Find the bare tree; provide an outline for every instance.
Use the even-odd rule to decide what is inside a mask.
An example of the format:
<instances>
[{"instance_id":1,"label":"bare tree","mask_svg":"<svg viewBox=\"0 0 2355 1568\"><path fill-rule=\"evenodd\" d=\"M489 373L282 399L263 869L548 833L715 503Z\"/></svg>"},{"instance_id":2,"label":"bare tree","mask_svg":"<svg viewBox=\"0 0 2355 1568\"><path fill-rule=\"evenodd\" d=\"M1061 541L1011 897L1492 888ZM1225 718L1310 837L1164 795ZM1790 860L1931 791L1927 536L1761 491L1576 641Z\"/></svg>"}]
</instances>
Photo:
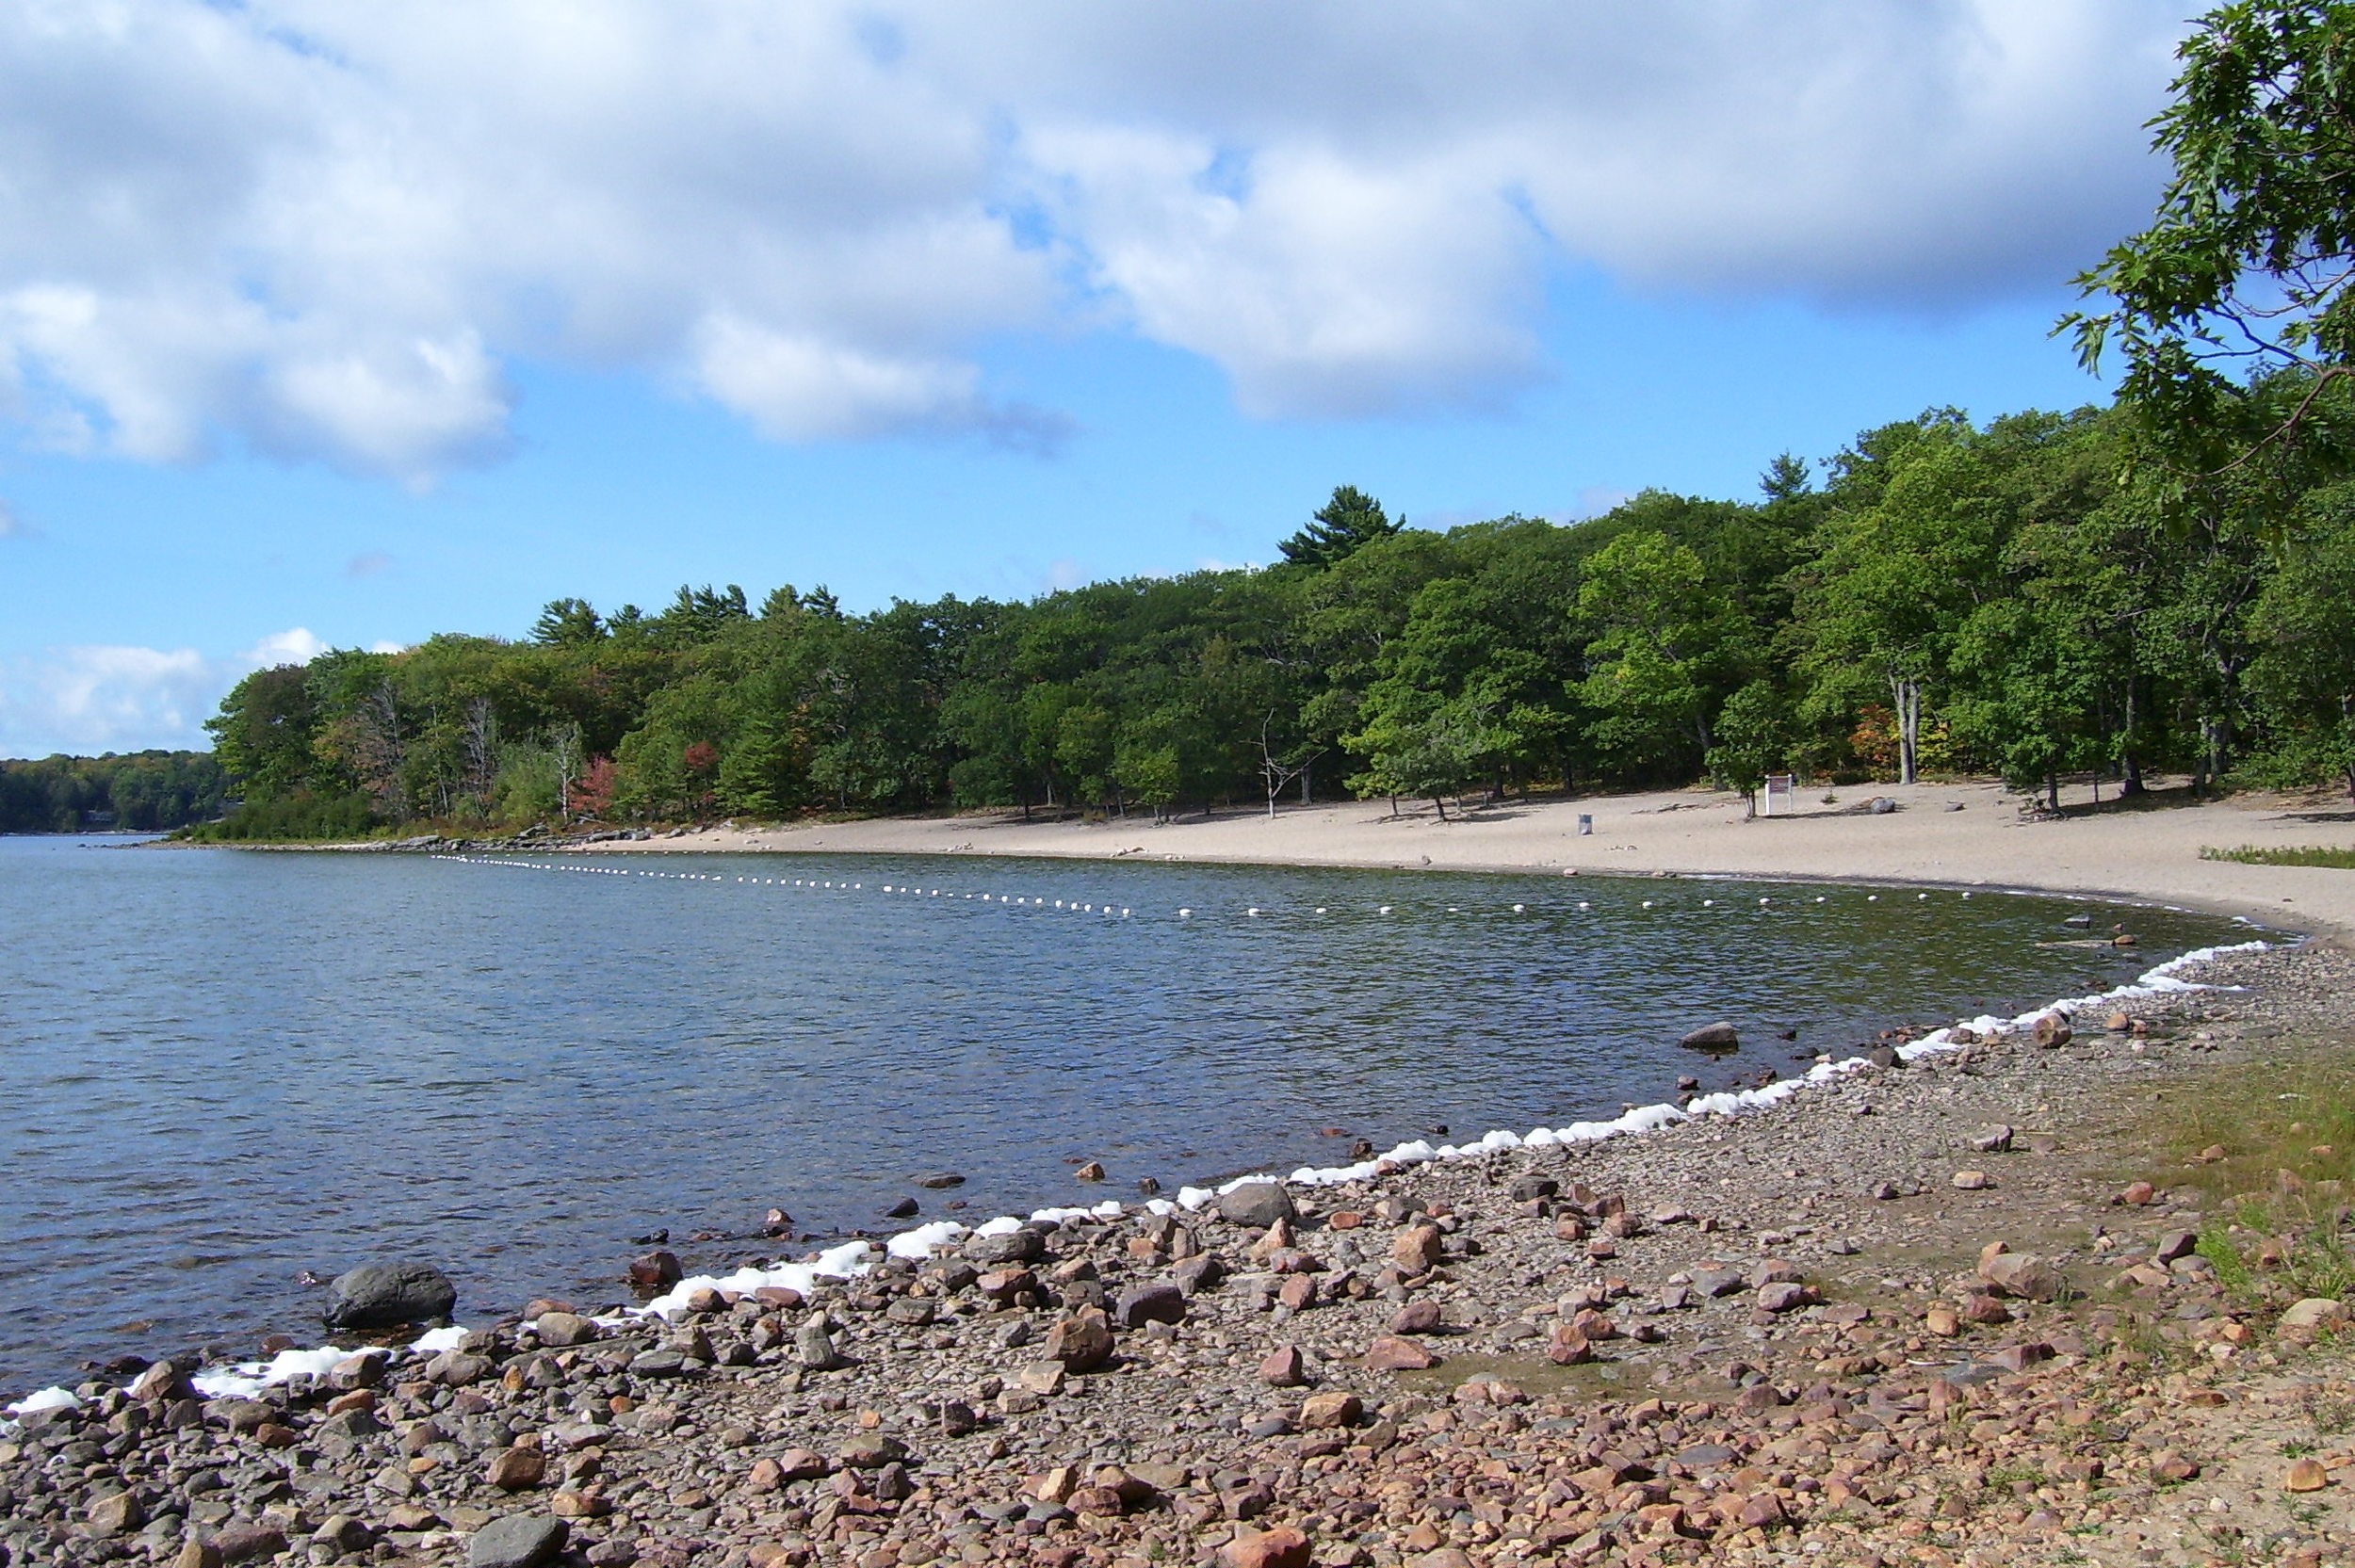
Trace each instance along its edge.
<instances>
[{"instance_id":1,"label":"bare tree","mask_svg":"<svg viewBox=\"0 0 2355 1568\"><path fill-rule=\"evenodd\" d=\"M1305 781L1321 752L1318 749L1295 749L1279 755L1275 746L1272 734L1275 714L1272 710L1264 717L1259 742L1260 756L1259 768L1266 789L1267 812L1271 821L1275 817L1277 797L1295 780Z\"/></svg>"}]
</instances>

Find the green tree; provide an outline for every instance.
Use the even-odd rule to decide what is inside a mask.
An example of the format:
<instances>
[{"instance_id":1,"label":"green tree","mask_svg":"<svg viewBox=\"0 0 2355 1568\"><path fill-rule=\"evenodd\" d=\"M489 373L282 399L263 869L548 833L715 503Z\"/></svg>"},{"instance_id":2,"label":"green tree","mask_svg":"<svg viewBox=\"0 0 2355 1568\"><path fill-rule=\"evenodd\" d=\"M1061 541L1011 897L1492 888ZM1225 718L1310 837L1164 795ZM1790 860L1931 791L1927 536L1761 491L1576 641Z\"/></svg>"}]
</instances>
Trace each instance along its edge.
<instances>
[{"instance_id":1,"label":"green tree","mask_svg":"<svg viewBox=\"0 0 2355 1568\"><path fill-rule=\"evenodd\" d=\"M2089 369L2114 350L2126 367L2118 390L2176 465L2208 475L2254 459L2342 462L2348 448L2350 350L2355 350L2355 8L2340 0L2243 0L2209 10L2179 49L2172 104L2152 122L2154 147L2174 169L2150 227L2119 244L2077 283L2102 305L2062 318Z\"/></svg>"},{"instance_id":2,"label":"green tree","mask_svg":"<svg viewBox=\"0 0 2355 1568\"><path fill-rule=\"evenodd\" d=\"M1397 534L1405 526L1405 518L1389 519L1380 502L1351 486L1337 486L1326 505L1314 513L1311 523L1278 545L1287 562L1317 569L1329 568L1372 542Z\"/></svg>"}]
</instances>

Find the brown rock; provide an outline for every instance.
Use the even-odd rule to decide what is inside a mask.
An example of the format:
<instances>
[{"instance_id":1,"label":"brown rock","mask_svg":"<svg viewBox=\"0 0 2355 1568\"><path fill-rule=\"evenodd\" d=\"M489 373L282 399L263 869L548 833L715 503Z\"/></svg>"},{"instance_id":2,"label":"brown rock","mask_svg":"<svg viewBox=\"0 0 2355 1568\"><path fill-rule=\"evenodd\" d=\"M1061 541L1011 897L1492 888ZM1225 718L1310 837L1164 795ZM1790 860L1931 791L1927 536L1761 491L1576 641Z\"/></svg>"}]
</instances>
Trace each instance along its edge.
<instances>
[{"instance_id":1,"label":"brown rock","mask_svg":"<svg viewBox=\"0 0 2355 1568\"><path fill-rule=\"evenodd\" d=\"M2312 1458L2301 1458L2291 1465L2284 1477L2282 1484L2285 1490L2295 1493L2308 1493L2321 1490L2331 1484L2329 1474L2321 1463Z\"/></svg>"},{"instance_id":2,"label":"brown rock","mask_svg":"<svg viewBox=\"0 0 2355 1568\"><path fill-rule=\"evenodd\" d=\"M2032 1301L2050 1301L2060 1293L2063 1282L2057 1270L2036 1255L2005 1252L1983 1257L1979 1271L1982 1279L2000 1293Z\"/></svg>"},{"instance_id":3,"label":"brown rock","mask_svg":"<svg viewBox=\"0 0 2355 1568\"><path fill-rule=\"evenodd\" d=\"M626 1276L629 1284L645 1289L665 1290L678 1284L684 1275L679 1259L669 1251L657 1251L641 1256L629 1264Z\"/></svg>"},{"instance_id":4,"label":"brown rock","mask_svg":"<svg viewBox=\"0 0 2355 1568\"><path fill-rule=\"evenodd\" d=\"M1442 1255L1442 1234L1435 1225L1417 1223L1401 1232L1392 1243L1392 1260L1402 1272L1411 1275L1426 1272L1439 1262Z\"/></svg>"},{"instance_id":5,"label":"brown rock","mask_svg":"<svg viewBox=\"0 0 2355 1568\"><path fill-rule=\"evenodd\" d=\"M1302 1353L1296 1347L1283 1346L1271 1352L1260 1364L1257 1373L1262 1382L1274 1387L1298 1386L1306 1382Z\"/></svg>"},{"instance_id":6,"label":"brown rock","mask_svg":"<svg viewBox=\"0 0 2355 1568\"><path fill-rule=\"evenodd\" d=\"M2152 1480L2164 1482L2179 1482L2196 1479L2201 1473L2201 1466L2174 1449L2162 1449L2153 1453L2148 1469Z\"/></svg>"},{"instance_id":7,"label":"brown rock","mask_svg":"<svg viewBox=\"0 0 2355 1568\"><path fill-rule=\"evenodd\" d=\"M2156 1193L2152 1184L2146 1181L2136 1181L2130 1184L2118 1194L2116 1201L2121 1204L2132 1206L2146 1206L2153 1202Z\"/></svg>"},{"instance_id":8,"label":"brown rock","mask_svg":"<svg viewBox=\"0 0 2355 1568\"><path fill-rule=\"evenodd\" d=\"M1443 1323L1442 1311L1437 1302L1426 1299L1408 1301L1394 1315L1390 1327L1392 1334L1431 1334L1439 1330Z\"/></svg>"},{"instance_id":9,"label":"brown rock","mask_svg":"<svg viewBox=\"0 0 2355 1568\"><path fill-rule=\"evenodd\" d=\"M1317 1282L1313 1276L1305 1273L1292 1275L1285 1279L1277 1293L1277 1298L1281 1305L1294 1312L1304 1311L1315 1304L1318 1299Z\"/></svg>"},{"instance_id":10,"label":"brown rock","mask_svg":"<svg viewBox=\"0 0 2355 1568\"><path fill-rule=\"evenodd\" d=\"M1993 1180L1987 1172L1977 1170L1967 1169L1956 1171L1950 1180L1954 1188L1960 1190L1983 1190L1990 1188L1995 1185Z\"/></svg>"},{"instance_id":11,"label":"brown rock","mask_svg":"<svg viewBox=\"0 0 2355 1568\"><path fill-rule=\"evenodd\" d=\"M2058 1012L2048 1012L2038 1017L2033 1026L2032 1036L2037 1045L2052 1048L2068 1044L2073 1038L2073 1032L2068 1021Z\"/></svg>"},{"instance_id":12,"label":"brown rock","mask_svg":"<svg viewBox=\"0 0 2355 1568\"><path fill-rule=\"evenodd\" d=\"M2299 1300L2283 1312L2278 1323L2279 1332L2287 1337L2311 1337L2322 1332L2337 1330L2346 1327L2349 1319L2349 1308L2343 1302L2332 1299L2316 1297Z\"/></svg>"},{"instance_id":13,"label":"brown rock","mask_svg":"<svg viewBox=\"0 0 2355 1568\"><path fill-rule=\"evenodd\" d=\"M1566 1366L1585 1364L1594 1360L1594 1353L1587 1336L1572 1323L1556 1324L1545 1350L1548 1359L1558 1365Z\"/></svg>"},{"instance_id":14,"label":"brown rock","mask_svg":"<svg viewBox=\"0 0 2355 1568\"><path fill-rule=\"evenodd\" d=\"M532 1488L541 1484L545 1476L545 1458L537 1447L512 1447L498 1452L489 1465L486 1478L491 1485L506 1492L514 1492Z\"/></svg>"},{"instance_id":15,"label":"brown rock","mask_svg":"<svg viewBox=\"0 0 2355 1568\"><path fill-rule=\"evenodd\" d=\"M1312 1547L1308 1538L1296 1529L1287 1527L1278 1527L1274 1529L1237 1539L1226 1547L1226 1556L1233 1568L1312 1568Z\"/></svg>"},{"instance_id":16,"label":"brown rock","mask_svg":"<svg viewBox=\"0 0 2355 1568\"><path fill-rule=\"evenodd\" d=\"M1966 1297L1957 1314L1963 1321L1981 1326L1993 1326L2010 1322L2012 1316L2008 1308L1990 1295L1973 1293Z\"/></svg>"},{"instance_id":17,"label":"brown rock","mask_svg":"<svg viewBox=\"0 0 2355 1568\"><path fill-rule=\"evenodd\" d=\"M274 1556L284 1549L287 1541L284 1532L277 1525L243 1520L232 1520L216 1532L213 1543L223 1563L231 1564Z\"/></svg>"},{"instance_id":18,"label":"brown rock","mask_svg":"<svg viewBox=\"0 0 2355 1568\"><path fill-rule=\"evenodd\" d=\"M1059 1321L1049 1330L1043 1351L1046 1356L1062 1364L1070 1372L1086 1372L1101 1366L1110 1359L1113 1350L1113 1337L1104 1314L1096 1308L1085 1308Z\"/></svg>"},{"instance_id":19,"label":"brown rock","mask_svg":"<svg viewBox=\"0 0 2355 1568\"><path fill-rule=\"evenodd\" d=\"M1371 1370L1422 1370L1437 1365L1439 1358L1415 1341L1396 1336L1377 1336L1371 1344L1363 1359L1363 1365Z\"/></svg>"},{"instance_id":20,"label":"brown rock","mask_svg":"<svg viewBox=\"0 0 2355 1568\"><path fill-rule=\"evenodd\" d=\"M90 1534L101 1540L138 1530L147 1521L144 1509L136 1494L124 1491L102 1498L90 1505L86 1515Z\"/></svg>"},{"instance_id":21,"label":"brown rock","mask_svg":"<svg viewBox=\"0 0 2355 1568\"><path fill-rule=\"evenodd\" d=\"M603 1332L593 1319L570 1312L555 1311L544 1314L533 1321L533 1330L543 1344L556 1348L567 1348L588 1343L598 1338Z\"/></svg>"},{"instance_id":22,"label":"brown rock","mask_svg":"<svg viewBox=\"0 0 2355 1568\"><path fill-rule=\"evenodd\" d=\"M1953 1337L1960 1332L1960 1317L1953 1308L1941 1304L1932 1306L1924 1313L1924 1328L1927 1333L1941 1337Z\"/></svg>"},{"instance_id":23,"label":"brown rock","mask_svg":"<svg viewBox=\"0 0 2355 1568\"><path fill-rule=\"evenodd\" d=\"M173 1568L221 1568L222 1559L219 1550L213 1543L187 1537L172 1560Z\"/></svg>"},{"instance_id":24,"label":"brown rock","mask_svg":"<svg viewBox=\"0 0 2355 1568\"><path fill-rule=\"evenodd\" d=\"M1765 1529L1778 1528L1787 1521L1778 1496L1770 1492L1761 1492L1750 1496L1742 1506L1737 1516L1738 1523L1746 1528Z\"/></svg>"},{"instance_id":25,"label":"brown rock","mask_svg":"<svg viewBox=\"0 0 2355 1568\"><path fill-rule=\"evenodd\" d=\"M1355 1425L1362 1414L1362 1402L1356 1394L1342 1391L1332 1391L1310 1396L1303 1404L1298 1423L1305 1431L1328 1430Z\"/></svg>"}]
</instances>

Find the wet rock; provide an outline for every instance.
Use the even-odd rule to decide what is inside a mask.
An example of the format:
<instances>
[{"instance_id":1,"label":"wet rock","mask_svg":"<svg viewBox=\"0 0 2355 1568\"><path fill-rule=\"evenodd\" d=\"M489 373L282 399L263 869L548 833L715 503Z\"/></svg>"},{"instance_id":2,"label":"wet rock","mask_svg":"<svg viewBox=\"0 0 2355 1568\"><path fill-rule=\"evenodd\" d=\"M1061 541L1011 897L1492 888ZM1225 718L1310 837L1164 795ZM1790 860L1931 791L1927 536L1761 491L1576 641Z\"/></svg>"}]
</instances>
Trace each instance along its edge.
<instances>
[{"instance_id":1,"label":"wet rock","mask_svg":"<svg viewBox=\"0 0 2355 1568\"><path fill-rule=\"evenodd\" d=\"M966 1179L963 1174L944 1172L925 1174L915 1178L915 1185L930 1189L948 1189L963 1185Z\"/></svg>"},{"instance_id":2,"label":"wet rock","mask_svg":"<svg viewBox=\"0 0 2355 1568\"><path fill-rule=\"evenodd\" d=\"M1078 1168L1074 1172L1075 1179L1082 1182L1096 1183L1108 1180L1108 1173L1105 1167L1099 1162L1088 1161Z\"/></svg>"},{"instance_id":3,"label":"wet rock","mask_svg":"<svg viewBox=\"0 0 2355 1568\"><path fill-rule=\"evenodd\" d=\"M1218 1214L1230 1223L1264 1230L1280 1220L1288 1222L1297 1220L1297 1211L1286 1189L1276 1182L1247 1182L1223 1194L1218 1198Z\"/></svg>"},{"instance_id":4,"label":"wet rock","mask_svg":"<svg viewBox=\"0 0 2355 1568\"><path fill-rule=\"evenodd\" d=\"M920 1205L918 1201L911 1197L901 1199L885 1211L886 1218L898 1220L915 1218L920 1211Z\"/></svg>"},{"instance_id":5,"label":"wet rock","mask_svg":"<svg viewBox=\"0 0 2355 1568\"><path fill-rule=\"evenodd\" d=\"M680 1261L675 1254L667 1251L655 1251L633 1260L627 1268L626 1277L629 1284L642 1289L666 1290L679 1283L684 1276Z\"/></svg>"},{"instance_id":6,"label":"wet rock","mask_svg":"<svg viewBox=\"0 0 2355 1568\"><path fill-rule=\"evenodd\" d=\"M496 1519L477 1531L467 1542L467 1568L536 1568L551 1560L566 1545L570 1527L562 1520L544 1515L516 1514Z\"/></svg>"},{"instance_id":7,"label":"wet rock","mask_svg":"<svg viewBox=\"0 0 2355 1568\"><path fill-rule=\"evenodd\" d=\"M1693 1029L1680 1038L1679 1044L1686 1048L1707 1051L1730 1051L1739 1047L1739 1033L1730 1022L1720 1021Z\"/></svg>"},{"instance_id":8,"label":"wet rock","mask_svg":"<svg viewBox=\"0 0 2355 1568\"><path fill-rule=\"evenodd\" d=\"M452 1282L437 1268L416 1263L364 1265L337 1276L329 1285L330 1300L321 1316L330 1329L369 1330L397 1328L414 1323L447 1319L456 1304L456 1290Z\"/></svg>"}]
</instances>

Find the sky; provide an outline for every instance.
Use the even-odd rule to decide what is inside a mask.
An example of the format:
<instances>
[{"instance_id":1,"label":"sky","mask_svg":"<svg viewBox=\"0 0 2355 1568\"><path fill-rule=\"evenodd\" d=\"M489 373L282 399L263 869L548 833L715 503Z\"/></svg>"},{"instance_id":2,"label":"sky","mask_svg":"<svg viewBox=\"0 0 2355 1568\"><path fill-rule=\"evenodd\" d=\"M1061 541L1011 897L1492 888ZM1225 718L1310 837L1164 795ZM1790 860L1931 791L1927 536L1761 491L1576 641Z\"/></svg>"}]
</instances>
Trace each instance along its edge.
<instances>
[{"instance_id":1,"label":"sky","mask_svg":"<svg viewBox=\"0 0 2355 1568\"><path fill-rule=\"evenodd\" d=\"M946 594L1019 598L1092 579L1261 563L1343 482L1435 528L1514 512L1573 522L1644 488L1745 497L1776 453L1827 458L1860 430L1939 405L1991 413L2103 397L2051 325L2076 299L2070 279L2146 221L2168 170L2148 146L2186 23L2152 0L1172 0L900 3L548 0L0 0L0 756L205 745L200 722L243 672L336 647L400 647L444 630L521 637L550 598L660 606L682 583L830 586L853 610Z\"/></svg>"}]
</instances>

